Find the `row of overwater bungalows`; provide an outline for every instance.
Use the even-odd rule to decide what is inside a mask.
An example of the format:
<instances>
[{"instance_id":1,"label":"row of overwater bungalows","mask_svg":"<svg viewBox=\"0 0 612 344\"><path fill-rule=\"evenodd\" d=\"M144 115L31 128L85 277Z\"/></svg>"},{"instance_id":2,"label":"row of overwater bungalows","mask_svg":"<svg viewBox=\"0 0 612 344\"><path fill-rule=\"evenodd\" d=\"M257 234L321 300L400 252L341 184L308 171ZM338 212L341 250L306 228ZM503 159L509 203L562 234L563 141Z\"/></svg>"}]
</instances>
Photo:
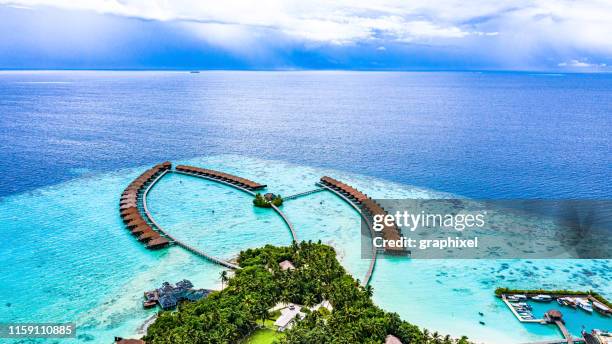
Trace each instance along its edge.
<instances>
[{"instance_id":1,"label":"row of overwater bungalows","mask_svg":"<svg viewBox=\"0 0 612 344\"><path fill-rule=\"evenodd\" d=\"M169 240L158 233L144 220L138 208L138 198L140 193L145 187L151 181L164 171L169 170L172 166L170 162L164 162L153 167L143 173L131 183L127 187L122 194L120 200L120 213L123 221L131 232L134 235L150 249L158 249L169 245Z\"/></svg>"},{"instance_id":2,"label":"row of overwater bungalows","mask_svg":"<svg viewBox=\"0 0 612 344\"><path fill-rule=\"evenodd\" d=\"M375 215L387 215L388 213L376 202L365 194L351 186L328 176L324 176L320 180L323 184L339 192L360 206L361 210L368 216L372 217ZM384 227L381 232L384 240L397 240L401 239L400 229L396 225L388 226L383 223ZM386 251L396 252L405 251L401 248L391 247L387 246Z\"/></svg>"},{"instance_id":3,"label":"row of overwater bungalows","mask_svg":"<svg viewBox=\"0 0 612 344\"><path fill-rule=\"evenodd\" d=\"M266 185L257 183L247 179L229 174L223 172L191 166L183 165L177 165L176 168L177 171L189 173L203 176L222 181L233 184L252 191L258 190L266 187Z\"/></svg>"}]
</instances>

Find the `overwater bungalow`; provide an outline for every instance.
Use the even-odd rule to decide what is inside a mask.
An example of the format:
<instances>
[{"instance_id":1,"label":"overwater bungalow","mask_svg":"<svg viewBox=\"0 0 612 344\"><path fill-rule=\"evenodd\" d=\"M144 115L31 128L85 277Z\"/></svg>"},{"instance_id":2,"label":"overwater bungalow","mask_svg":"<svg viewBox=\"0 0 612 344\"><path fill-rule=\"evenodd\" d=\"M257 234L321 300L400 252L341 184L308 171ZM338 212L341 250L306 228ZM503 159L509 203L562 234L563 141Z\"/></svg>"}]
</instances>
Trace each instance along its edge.
<instances>
[{"instance_id":1,"label":"overwater bungalow","mask_svg":"<svg viewBox=\"0 0 612 344\"><path fill-rule=\"evenodd\" d=\"M593 301L592 303L593 309L594 309L598 312L604 315L608 315L612 314L612 310L607 306L602 303L597 301Z\"/></svg>"},{"instance_id":2,"label":"overwater bungalow","mask_svg":"<svg viewBox=\"0 0 612 344\"><path fill-rule=\"evenodd\" d=\"M153 239L155 239L161 237L160 234L159 234L151 229L152 230L149 230L142 232L138 238L139 241L143 242L147 242Z\"/></svg>"},{"instance_id":3,"label":"overwater bungalow","mask_svg":"<svg viewBox=\"0 0 612 344\"><path fill-rule=\"evenodd\" d=\"M377 215L387 215L388 213L376 202L365 194L351 186L328 176L324 176L320 180L321 183L334 190L342 194L347 198L358 205L365 215L371 218ZM396 225L388 226L384 224L384 226L381 232L383 239L390 240L397 240L401 239L401 232ZM400 247L386 247L384 251L394 253L402 253L406 251Z\"/></svg>"},{"instance_id":4,"label":"overwater bungalow","mask_svg":"<svg viewBox=\"0 0 612 344\"><path fill-rule=\"evenodd\" d=\"M142 224L137 226L132 229L131 228L131 233L135 235L139 235L145 232L146 231L151 230L151 228L150 226L146 224Z\"/></svg>"},{"instance_id":5,"label":"overwater bungalow","mask_svg":"<svg viewBox=\"0 0 612 344\"><path fill-rule=\"evenodd\" d=\"M147 248L154 249L161 248L169 245L169 240L164 238L151 227L144 219L138 208L140 193L150 182L164 171L168 170L172 166L170 162L166 162L158 164L144 172L140 175L127 186L122 193L120 198L119 207L121 217L127 228L130 229L131 233L137 236L140 241L147 243Z\"/></svg>"},{"instance_id":6,"label":"overwater bungalow","mask_svg":"<svg viewBox=\"0 0 612 344\"><path fill-rule=\"evenodd\" d=\"M248 189L252 191L264 188L267 186L264 184L260 184L247 179L229 174L223 172L191 166L183 165L177 165L176 168L177 171L200 175L226 182Z\"/></svg>"},{"instance_id":7,"label":"overwater bungalow","mask_svg":"<svg viewBox=\"0 0 612 344\"><path fill-rule=\"evenodd\" d=\"M169 244L169 240L163 237L159 237L148 242L146 247L150 249L159 249L165 247L167 247Z\"/></svg>"}]
</instances>

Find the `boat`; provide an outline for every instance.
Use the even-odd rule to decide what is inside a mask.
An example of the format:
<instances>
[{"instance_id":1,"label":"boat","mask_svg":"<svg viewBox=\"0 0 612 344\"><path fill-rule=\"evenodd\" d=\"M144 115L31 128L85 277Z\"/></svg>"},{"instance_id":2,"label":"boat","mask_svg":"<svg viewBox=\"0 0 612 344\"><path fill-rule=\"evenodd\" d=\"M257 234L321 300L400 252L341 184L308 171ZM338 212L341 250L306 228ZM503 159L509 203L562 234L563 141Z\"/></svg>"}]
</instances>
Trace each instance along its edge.
<instances>
[{"instance_id":1,"label":"boat","mask_svg":"<svg viewBox=\"0 0 612 344\"><path fill-rule=\"evenodd\" d=\"M481 316L484 316L483 312L481 312L477 313Z\"/></svg>"},{"instance_id":2,"label":"boat","mask_svg":"<svg viewBox=\"0 0 612 344\"><path fill-rule=\"evenodd\" d=\"M485 322L483 321L479 321L479 324L484 325L485 325Z\"/></svg>"},{"instance_id":3,"label":"boat","mask_svg":"<svg viewBox=\"0 0 612 344\"><path fill-rule=\"evenodd\" d=\"M522 307L530 310L533 308L530 305L524 302L521 302L516 304L518 307Z\"/></svg>"},{"instance_id":4,"label":"boat","mask_svg":"<svg viewBox=\"0 0 612 344\"><path fill-rule=\"evenodd\" d=\"M578 300L578 307L589 313L591 313L593 312L593 308L588 300L583 299L579 299L581 300Z\"/></svg>"},{"instance_id":5,"label":"boat","mask_svg":"<svg viewBox=\"0 0 612 344\"><path fill-rule=\"evenodd\" d=\"M506 299L511 302L518 302L522 300L526 300L527 298L525 295L517 294L513 295L508 295Z\"/></svg>"},{"instance_id":6,"label":"boat","mask_svg":"<svg viewBox=\"0 0 612 344\"><path fill-rule=\"evenodd\" d=\"M537 295L532 297L531 299L535 301L542 302L551 302L553 298L549 295L544 295L540 294L542 295Z\"/></svg>"},{"instance_id":7,"label":"boat","mask_svg":"<svg viewBox=\"0 0 612 344\"><path fill-rule=\"evenodd\" d=\"M612 311L610 308L603 304L597 301L593 301L592 305L595 310L604 315L608 315L612 313Z\"/></svg>"}]
</instances>

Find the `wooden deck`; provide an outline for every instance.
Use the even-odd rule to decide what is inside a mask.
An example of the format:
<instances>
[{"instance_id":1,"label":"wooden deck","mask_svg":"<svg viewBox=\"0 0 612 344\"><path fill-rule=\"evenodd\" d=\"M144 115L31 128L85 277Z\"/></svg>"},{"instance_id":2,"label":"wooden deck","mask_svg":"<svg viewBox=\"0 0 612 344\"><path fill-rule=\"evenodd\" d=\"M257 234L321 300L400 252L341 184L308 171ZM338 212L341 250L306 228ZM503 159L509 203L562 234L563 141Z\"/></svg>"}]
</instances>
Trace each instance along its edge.
<instances>
[{"instance_id":1,"label":"wooden deck","mask_svg":"<svg viewBox=\"0 0 612 344\"><path fill-rule=\"evenodd\" d=\"M318 182L318 186L333 193L350 205L353 209L357 211L362 218L367 224L372 236L374 236L373 228L370 220L362 212L360 207L348 198L341 193L323 184L319 183ZM374 247L372 250L372 258L371 256L369 267L363 280L362 281L362 285L364 286L368 285L370 281L373 274L377 258L378 251Z\"/></svg>"}]
</instances>

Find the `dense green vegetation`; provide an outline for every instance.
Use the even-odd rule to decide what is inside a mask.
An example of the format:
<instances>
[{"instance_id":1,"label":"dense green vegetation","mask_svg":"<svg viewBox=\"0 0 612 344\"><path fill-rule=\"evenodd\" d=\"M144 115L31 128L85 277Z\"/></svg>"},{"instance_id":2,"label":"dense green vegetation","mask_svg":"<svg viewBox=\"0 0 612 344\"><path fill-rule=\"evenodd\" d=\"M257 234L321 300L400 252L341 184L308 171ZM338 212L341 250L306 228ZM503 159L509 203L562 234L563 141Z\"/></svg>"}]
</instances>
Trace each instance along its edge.
<instances>
[{"instance_id":1,"label":"dense green vegetation","mask_svg":"<svg viewBox=\"0 0 612 344\"><path fill-rule=\"evenodd\" d=\"M267 246L257 249L250 249L240 253L239 262L242 269L236 271L235 276L227 280L225 289L197 302L181 304L177 312L162 312L154 324L150 326L144 339L150 344L167 343L236 343L246 338L270 317L268 310L279 302L289 302L309 306L315 305L325 299L331 302L334 309L331 313L325 309L315 312L307 312L306 317L277 339L280 344L361 343L382 344L388 334L394 335L405 343L468 343L466 337L455 341L448 337L442 338L438 333L430 334L407 322L401 320L397 314L385 312L371 302L372 288L360 286L359 282L348 275L336 259L336 254L331 247L317 243L302 243L288 247ZM280 270L279 263L284 260L291 260L295 266L294 270Z\"/></svg>"},{"instance_id":2,"label":"dense green vegetation","mask_svg":"<svg viewBox=\"0 0 612 344\"><path fill-rule=\"evenodd\" d=\"M502 294L514 294L537 295L549 295L553 296L560 295L592 296L600 302L611 308L612 308L612 303L602 296L596 292L591 290L587 291L580 291L566 290L564 289L560 290L528 289L512 289L499 287L495 291L496 296L501 297Z\"/></svg>"},{"instance_id":3,"label":"dense green vegetation","mask_svg":"<svg viewBox=\"0 0 612 344\"><path fill-rule=\"evenodd\" d=\"M278 206L282 205L283 201L282 197L279 195L275 195L271 201L267 200L264 196L259 193L256 193L254 201L253 199L253 204L258 207L266 208L270 208L272 203L273 204L278 207Z\"/></svg>"}]
</instances>

